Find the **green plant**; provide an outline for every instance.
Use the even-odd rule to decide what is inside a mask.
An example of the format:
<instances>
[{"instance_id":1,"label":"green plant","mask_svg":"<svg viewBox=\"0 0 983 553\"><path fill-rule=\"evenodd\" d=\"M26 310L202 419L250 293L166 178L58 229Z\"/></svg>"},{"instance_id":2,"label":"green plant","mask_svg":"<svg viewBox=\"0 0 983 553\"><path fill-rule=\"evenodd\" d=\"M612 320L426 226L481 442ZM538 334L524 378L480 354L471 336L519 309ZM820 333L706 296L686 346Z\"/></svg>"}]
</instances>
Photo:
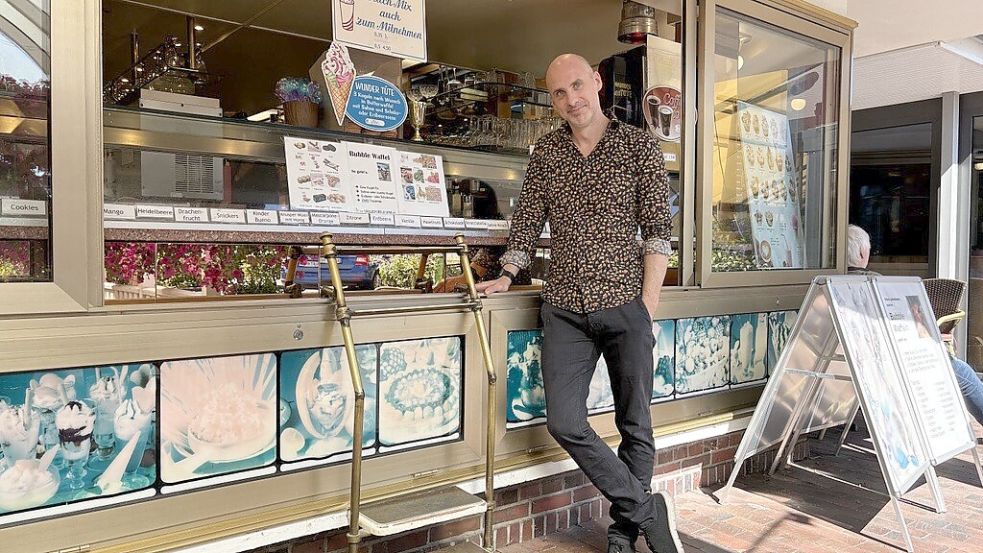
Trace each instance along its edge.
<instances>
[{"instance_id":1,"label":"green plant","mask_svg":"<svg viewBox=\"0 0 983 553\"><path fill-rule=\"evenodd\" d=\"M420 255L395 255L393 256L375 256L371 259L379 265L379 272L381 285L405 288L413 288L420 261ZM434 283L444 279L445 266L443 256L429 256L424 276Z\"/></svg>"}]
</instances>

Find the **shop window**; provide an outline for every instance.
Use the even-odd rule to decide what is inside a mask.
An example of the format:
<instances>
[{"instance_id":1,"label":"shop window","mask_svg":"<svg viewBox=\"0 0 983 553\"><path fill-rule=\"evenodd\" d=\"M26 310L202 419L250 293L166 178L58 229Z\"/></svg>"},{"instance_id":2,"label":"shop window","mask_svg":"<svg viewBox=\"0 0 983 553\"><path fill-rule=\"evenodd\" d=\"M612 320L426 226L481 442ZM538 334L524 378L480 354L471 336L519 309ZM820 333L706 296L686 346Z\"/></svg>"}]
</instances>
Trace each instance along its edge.
<instances>
[{"instance_id":1,"label":"shop window","mask_svg":"<svg viewBox=\"0 0 983 553\"><path fill-rule=\"evenodd\" d=\"M712 146L708 171L712 169L711 211L712 259L709 266L713 272L729 272L792 269L826 269L834 267L833 227L835 222L827 207L834 205L839 108L840 48L719 8L715 22L713 105Z\"/></svg>"},{"instance_id":2,"label":"shop window","mask_svg":"<svg viewBox=\"0 0 983 553\"><path fill-rule=\"evenodd\" d=\"M51 282L51 181L49 141L50 41L50 3L46 1L24 3L19 9L8 3L0 6L0 20L6 24L0 27L0 141L0 282Z\"/></svg>"}]
</instances>

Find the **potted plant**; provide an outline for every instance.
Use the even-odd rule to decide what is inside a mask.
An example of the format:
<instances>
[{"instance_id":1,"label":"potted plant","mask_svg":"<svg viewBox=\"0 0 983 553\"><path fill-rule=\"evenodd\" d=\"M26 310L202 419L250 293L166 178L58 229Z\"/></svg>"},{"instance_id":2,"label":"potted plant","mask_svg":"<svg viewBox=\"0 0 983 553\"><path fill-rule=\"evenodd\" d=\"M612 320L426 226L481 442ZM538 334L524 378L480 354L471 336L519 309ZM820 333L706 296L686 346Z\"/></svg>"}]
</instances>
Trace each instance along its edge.
<instances>
[{"instance_id":1,"label":"potted plant","mask_svg":"<svg viewBox=\"0 0 983 553\"><path fill-rule=\"evenodd\" d=\"M298 126L317 127L321 98L320 87L309 79L301 77L285 77L278 81L275 88L275 93L278 99L283 102L285 119L288 124Z\"/></svg>"}]
</instances>

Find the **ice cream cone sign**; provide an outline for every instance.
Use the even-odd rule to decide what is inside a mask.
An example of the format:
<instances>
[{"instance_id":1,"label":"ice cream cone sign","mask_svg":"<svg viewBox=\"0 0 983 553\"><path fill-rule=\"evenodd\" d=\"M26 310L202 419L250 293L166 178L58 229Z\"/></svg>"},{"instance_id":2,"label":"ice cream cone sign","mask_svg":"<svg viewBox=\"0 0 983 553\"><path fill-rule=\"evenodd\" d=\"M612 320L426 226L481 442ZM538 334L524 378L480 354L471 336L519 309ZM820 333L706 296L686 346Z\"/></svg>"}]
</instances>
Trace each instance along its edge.
<instances>
[{"instance_id":1,"label":"ice cream cone sign","mask_svg":"<svg viewBox=\"0 0 983 553\"><path fill-rule=\"evenodd\" d=\"M345 117L345 110L356 74L355 66L351 59L347 47L337 42L333 42L326 53L325 58L321 66L336 119L339 126L343 125ZM355 0L349 0L350 4ZM346 2L342 1L343 7Z\"/></svg>"}]
</instances>

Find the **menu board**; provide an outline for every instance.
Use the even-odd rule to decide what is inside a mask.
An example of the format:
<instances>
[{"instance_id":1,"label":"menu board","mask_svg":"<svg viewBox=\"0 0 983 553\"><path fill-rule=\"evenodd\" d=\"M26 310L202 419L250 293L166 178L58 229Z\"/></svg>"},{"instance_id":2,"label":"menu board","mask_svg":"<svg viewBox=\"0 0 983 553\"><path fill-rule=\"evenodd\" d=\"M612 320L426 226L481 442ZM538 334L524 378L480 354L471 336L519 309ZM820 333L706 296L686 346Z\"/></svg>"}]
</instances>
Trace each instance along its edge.
<instances>
[{"instance_id":1,"label":"menu board","mask_svg":"<svg viewBox=\"0 0 983 553\"><path fill-rule=\"evenodd\" d=\"M347 154L347 179L353 192L355 210L369 213L395 213L398 209L396 180L398 173L397 161L399 153L395 148L365 144L345 142L344 144Z\"/></svg>"},{"instance_id":2,"label":"menu board","mask_svg":"<svg viewBox=\"0 0 983 553\"><path fill-rule=\"evenodd\" d=\"M878 281L874 282L889 323L891 335L900 355L903 376L908 382L915 410L923 428L933 462L937 464L975 445L975 438L966 422L967 416L954 375L939 337L932 310L921 282L914 279Z\"/></svg>"},{"instance_id":3,"label":"menu board","mask_svg":"<svg viewBox=\"0 0 983 553\"><path fill-rule=\"evenodd\" d=\"M900 371L891 351L891 335L883 320L874 288L864 279L830 279L828 283L832 309L839 324L839 336L852 368L854 381L860 396L865 400L864 413L875 441L893 491L898 495L903 495L927 468L928 458L916 433L917 422L906 397Z\"/></svg>"},{"instance_id":4,"label":"menu board","mask_svg":"<svg viewBox=\"0 0 983 553\"><path fill-rule=\"evenodd\" d=\"M429 154L420 154L409 152L399 152L400 156L399 169L400 174L398 194L399 213L413 215L443 217L450 217L442 160L441 156Z\"/></svg>"},{"instance_id":5,"label":"menu board","mask_svg":"<svg viewBox=\"0 0 983 553\"><path fill-rule=\"evenodd\" d=\"M799 191L793 172L791 142L787 119L785 115L742 102L738 102L739 135L741 140L743 156L742 163L757 264L761 268L801 268L803 264L801 242L801 226L799 206Z\"/></svg>"},{"instance_id":6,"label":"menu board","mask_svg":"<svg viewBox=\"0 0 983 553\"><path fill-rule=\"evenodd\" d=\"M347 154L343 145L333 142L285 137L285 151L290 205L291 209L300 209L330 211L346 211L353 209L353 199L351 187L344 177L347 171Z\"/></svg>"}]
</instances>

